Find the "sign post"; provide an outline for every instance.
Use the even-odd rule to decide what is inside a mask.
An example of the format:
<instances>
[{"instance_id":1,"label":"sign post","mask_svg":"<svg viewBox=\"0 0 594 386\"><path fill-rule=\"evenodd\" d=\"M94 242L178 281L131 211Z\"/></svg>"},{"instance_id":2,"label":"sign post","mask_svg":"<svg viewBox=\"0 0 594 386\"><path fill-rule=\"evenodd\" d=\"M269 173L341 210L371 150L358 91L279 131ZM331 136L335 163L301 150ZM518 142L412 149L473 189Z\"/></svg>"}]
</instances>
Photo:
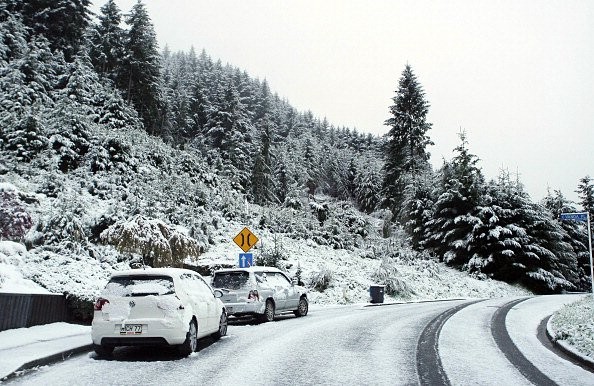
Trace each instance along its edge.
<instances>
[{"instance_id":1,"label":"sign post","mask_svg":"<svg viewBox=\"0 0 594 386\"><path fill-rule=\"evenodd\" d=\"M253 254L251 253L240 253L239 256L239 268L248 268L252 266L253 266Z\"/></svg>"},{"instance_id":2,"label":"sign post","mask_svg":"<svg viewBox=\"0 0 594 386\"><path fill-rule=\"evenodd\" d=\"M260 240L246 227L234 237L233 240L244 252L239 254L239 268L245 268L253 266L253 253L246 253Z\"/></svg>"},{"instance_id":3,"label":"sign post","mask_svg":"<svg viewBox=\"0 0 594 386\"><path fill-rule=\"evenodd\" d=\"M591 225L591 221L589 212L582 212L578 213L560 213L560 219L563 220L584 221L587 222L588 236L589 247L590 265L592 289L592 293L594 298L594 271L592 249L592 240Z\"/></svg>"}]
</instances>

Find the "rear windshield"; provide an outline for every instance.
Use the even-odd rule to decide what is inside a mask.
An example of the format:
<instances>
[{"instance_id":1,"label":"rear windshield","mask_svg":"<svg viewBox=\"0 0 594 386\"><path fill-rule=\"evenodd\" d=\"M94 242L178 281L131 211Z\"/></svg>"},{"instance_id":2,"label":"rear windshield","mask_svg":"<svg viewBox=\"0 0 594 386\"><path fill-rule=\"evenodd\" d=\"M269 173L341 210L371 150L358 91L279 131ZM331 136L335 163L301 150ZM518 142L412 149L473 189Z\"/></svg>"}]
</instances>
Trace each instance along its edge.
<instances>
[{"instance_id":1,"label":"rear windshield","mask_svg":"<svg viewBox=\"0 0 594 386\"><path fill-rule=\"evenodd\" d=\"M118 276L111 279L104 290L104 295L125 296L131 296L166 295L175 293L173 280L171 277L160 275L144 275L140 276Z\"/></svg>"},{"instance_id":2,"label":"rear windshield","mask_svg":"<svg viewBox=\"0 0 594 386\"><path fill-rule=\"evenodd\" d=\"M218 288L223 288L227 289L236 290L246 287L249 279L249 273L244 271L232 271L230 272L221 272L215 273L213 281L213 287Z\"/></svg>"}]
</instances>

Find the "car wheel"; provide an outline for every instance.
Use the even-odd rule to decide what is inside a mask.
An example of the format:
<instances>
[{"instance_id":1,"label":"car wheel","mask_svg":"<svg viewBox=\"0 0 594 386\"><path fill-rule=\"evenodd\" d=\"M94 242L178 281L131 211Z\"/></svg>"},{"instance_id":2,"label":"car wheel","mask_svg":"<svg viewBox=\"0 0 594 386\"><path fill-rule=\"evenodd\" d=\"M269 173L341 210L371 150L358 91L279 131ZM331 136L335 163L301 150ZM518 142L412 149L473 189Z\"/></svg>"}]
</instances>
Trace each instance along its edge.
<instances>
[{"instance_id":1,"label":"car wheel","mask_svg":"<svg viewBox=\"0 0 594 386\"><path fill-rule=\"evenodd\" d=\"M197 347L197 325L194 319L192 319L189 325L189 329L186 336L186 340L178 347L179 351L182 356L187 356L196 351Z\"/></svg>"},{"instance_id":2,"label":"car wheel","mask_svg":"<svg viewBox=\"0 0 594 386\"><path fill-rule=\"evenodd\" d=\"M275 308L273 303L271 300L267 300L266 302L264 314L262 315L261 316L261 321L264 322L271 322L274 320Z\"/></svg>"},{"instance_id":3,"label":"car wheel","mask_svg":"<svg viewBox=\"0 0 594 386\"><path fill-rule=\"evenodd\" d=\"M98 345L93 344L93 348L98 357L107 357L111 356L113 352L115 347L112 346Z\"/></svg>"},{"instance_id":4,"label":"car wheel","mask_svg":"<svg viewBox=\"0 0 594 386\"><path fill-rule=\"evenodd\" d=\"M295 316L299 317L306 316L308 312L308 301L306 297L301 297L299 301L298 307L297 310L293 311L295 315Z\"/></svg>"},{"instance_id":5,"label":"car wheel","mask_svg":"<svg viewBox=\"0 0 594 386\"><path fill-rule=\"evenodd\" d=\"M228 318L226 313L224 310L221 314L218 331L214 334L215 339L220 339L221 337L226 335L227 331L228 322Z\"/></svg>"}]
</instances>

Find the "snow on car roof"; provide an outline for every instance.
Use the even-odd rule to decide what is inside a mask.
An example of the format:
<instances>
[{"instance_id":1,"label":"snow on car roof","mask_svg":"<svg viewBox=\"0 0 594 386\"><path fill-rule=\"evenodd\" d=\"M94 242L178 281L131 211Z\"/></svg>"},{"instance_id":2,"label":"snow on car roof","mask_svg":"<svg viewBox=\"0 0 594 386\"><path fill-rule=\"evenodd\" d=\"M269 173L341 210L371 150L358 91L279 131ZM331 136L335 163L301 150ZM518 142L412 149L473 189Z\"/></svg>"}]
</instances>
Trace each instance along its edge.
<instances>
[{"instance_id":1,"label":"snow on car roof","mask_svg":"<svg viewBox=\"0 0 594 386\"><path fill-rule=\"evenodd\" d=\"M252 272L280 272L282 273L283 271L279 269L274 267L258 266L251 266L253 267L241 268L225 268L217 270L213 273L226 272L235 272L239 271Z\"/></svg>"},{"instance_id":2,"label":"snow on car roof","mask_svg":"<svg viewBox=\"0 0 594 386\"><path fill-rule=\"evenodd\" d=\"M180 268L154 268L148 267L143 269L143 268L127 270L114 273L111 277L124 276L128 276L157 275L161 275L176 276L184 273L189 274L199 274L196 272L191 270Z\"/></svg>"}]
</instances>

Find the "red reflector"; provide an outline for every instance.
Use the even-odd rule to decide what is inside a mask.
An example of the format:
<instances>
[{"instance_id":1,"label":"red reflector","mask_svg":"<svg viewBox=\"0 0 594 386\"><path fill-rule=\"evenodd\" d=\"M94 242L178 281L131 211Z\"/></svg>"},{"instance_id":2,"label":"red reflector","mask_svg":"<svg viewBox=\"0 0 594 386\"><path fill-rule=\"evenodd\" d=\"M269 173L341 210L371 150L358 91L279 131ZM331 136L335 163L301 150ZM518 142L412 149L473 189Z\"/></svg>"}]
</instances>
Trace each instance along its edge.
<instances>
[{"instance_id":1,"label":"red reflector","mask_svg":"<svg viewBox=\"0 0 594 386\"><path fill-rule=\"evenodd\" d=\"M109 301L107 299L103 298L99 298L94 305L94 310L97 311L101 311L103 306L107 303L109 303Z\"/></svg>"},{"instance_id":2,"label":"red reflector","mask_svg":"<svg viewBox=\"0 0 594 386\"><path fill-rule=\"evenodd\" d=\"M249 292L248 299L260 300L259 299L259 295L257 290L252 290Z\"/></svg>"}]
</instances>

